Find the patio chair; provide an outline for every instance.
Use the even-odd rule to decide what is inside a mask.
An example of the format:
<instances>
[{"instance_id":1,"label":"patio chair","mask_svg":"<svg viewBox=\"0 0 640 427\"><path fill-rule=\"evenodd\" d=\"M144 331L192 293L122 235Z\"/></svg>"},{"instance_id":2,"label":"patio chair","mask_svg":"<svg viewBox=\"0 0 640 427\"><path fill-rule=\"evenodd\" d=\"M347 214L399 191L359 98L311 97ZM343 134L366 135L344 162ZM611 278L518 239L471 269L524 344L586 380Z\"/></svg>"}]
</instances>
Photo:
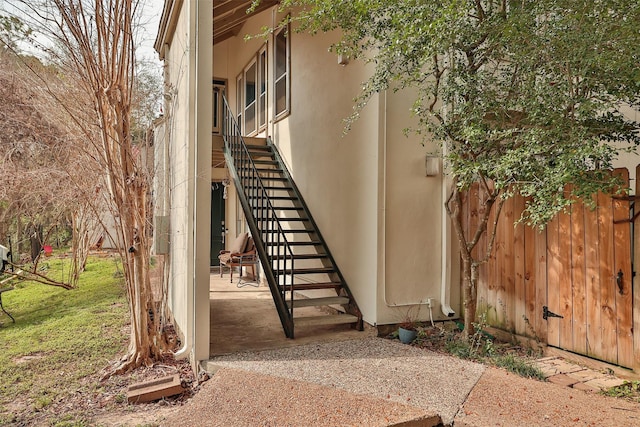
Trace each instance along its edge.
<instances>
[{"instance_id":1,"label":"patio chair","mask_svg":"<svg viewBox=\"0 0 640 427\"><path fill-rule=\"evenodd\" d=\"M242 274L242 266L251 267L251 268L254 279L256 275L255 270L255 266L257 262L257 257L255 245L253 239L246 233L241 233L236 239L229 250L221 250L218 257L220 262L220 277L223 277L223 266L230 267L230 282L233 283L233 273L235 267L240 267L240 274Z\"/></svg>"}]
</instances>

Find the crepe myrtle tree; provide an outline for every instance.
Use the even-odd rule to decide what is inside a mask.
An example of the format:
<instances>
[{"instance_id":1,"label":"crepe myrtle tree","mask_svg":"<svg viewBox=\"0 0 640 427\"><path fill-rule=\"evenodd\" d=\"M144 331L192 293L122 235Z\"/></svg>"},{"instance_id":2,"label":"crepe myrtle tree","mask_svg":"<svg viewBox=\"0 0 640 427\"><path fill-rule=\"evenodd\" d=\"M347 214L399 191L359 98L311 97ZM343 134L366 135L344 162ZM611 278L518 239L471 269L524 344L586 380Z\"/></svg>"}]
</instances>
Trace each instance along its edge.
<instances>
[{"instance_id":1,"label":"crepe myrtle tree","mask_svg":"<svg viewBox=\"0 0 640 427\"><path fill-rule=\"evenodd\" d=\"M413 109L418 124L414 130L425 139L438 141L451 186L445 206L459 242L462 262L465 337L471 336L476 313L479 266L490 258L496 231L496 224L505 200L517 193L527 198L526 209L520 219L530 225L542 226L577 198L591 199L591 195L599 191L613 191L619 183L611 173L612 162L621 150L633 150L639 141L639 124L623 115L624 108L638 109L640 88L640 48L639 40L640 2L625 0L397 0L283 0L280 5L296 30L313 33L341 30L341 40L331 47L336 52L368 62L372 71L354 105L353 121L372 96L380 91L410 88L415 97ZM475 182L479 184L484 209L480 209L477 229L466 230L460 213L465 194ZM483 235L487 244L479 247Z\"/></svg>"}]
</instances>

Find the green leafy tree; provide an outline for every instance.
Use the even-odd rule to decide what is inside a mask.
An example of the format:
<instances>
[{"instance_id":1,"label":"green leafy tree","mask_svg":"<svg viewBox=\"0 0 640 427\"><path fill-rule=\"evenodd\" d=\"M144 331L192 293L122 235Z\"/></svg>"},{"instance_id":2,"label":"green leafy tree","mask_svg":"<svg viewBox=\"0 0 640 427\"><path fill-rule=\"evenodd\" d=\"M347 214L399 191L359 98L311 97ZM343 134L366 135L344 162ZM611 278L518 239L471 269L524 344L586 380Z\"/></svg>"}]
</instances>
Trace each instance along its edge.
<instances>
[{"instance_id":1,"label":"green leafy tree","mask_svg":"<svg viewBox=\"0 0 640 427\"><path fill-rule=\"evenodd\" d=\"M288 19L295 22L298 30L312 33L340 29L343 37L333 50L370 63L373 71L356 102L353 120L371 97L380 91L411 88L416 97L413 110L419 122L418 132L426 138L438 140L451 183L451 193L445 204L460 245L464 281L463 298L466 337L473 333L472 323L476 316L478 269L491 255L496 221L489 221L492 211L497 219L504 201L517 192L528 198L522 219L529 224L542 226L579 196L588 199L596 191L613 191L617 182L610 172L612 162L621 150L632 150L639 143L639 125L622 114L625 109L638 109L640 102L640 46L639 42L640 2L625 0L397 0L284 0L280 7L294 11ZM479 183L485 208L480 210L477 230L464 230L461 215L463 197L473 183ZM483 235L488 235L486 247L480 248L479 243Z\"/></svg>"}]
</instances>

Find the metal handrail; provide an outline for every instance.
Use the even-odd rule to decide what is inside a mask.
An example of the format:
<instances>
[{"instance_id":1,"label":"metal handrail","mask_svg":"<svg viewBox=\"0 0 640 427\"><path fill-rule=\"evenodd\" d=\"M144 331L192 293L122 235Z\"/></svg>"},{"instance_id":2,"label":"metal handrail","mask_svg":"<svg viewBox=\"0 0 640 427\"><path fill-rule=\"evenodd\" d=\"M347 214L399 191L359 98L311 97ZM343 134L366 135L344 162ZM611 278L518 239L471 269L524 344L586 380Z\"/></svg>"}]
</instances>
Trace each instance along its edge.
<instances>
[{"instance_id":1,"label":"metal handrail","mask_svg":"<svg viewBox=\"0 0 640 427\"><path fill-rule=\"evenodd\" d=\"M293 250L287 239L276 214L276 209L273 205L261 177L256 169L256 165L251 156L235 119L225 97L223 97L224 108L223 135L225 146L225 157L237 188L239 197L260 258L264 268L267 281L271 289L273 298L286 334L289 338L293 338L293 308L294 262ZM291 303L286 305L287 292L289 292ZM291 263L287 269L287 261ZM271 249L265 247L265 242ZM274 266L274 256L276 261Z\"/></svg>"}]
</instances>

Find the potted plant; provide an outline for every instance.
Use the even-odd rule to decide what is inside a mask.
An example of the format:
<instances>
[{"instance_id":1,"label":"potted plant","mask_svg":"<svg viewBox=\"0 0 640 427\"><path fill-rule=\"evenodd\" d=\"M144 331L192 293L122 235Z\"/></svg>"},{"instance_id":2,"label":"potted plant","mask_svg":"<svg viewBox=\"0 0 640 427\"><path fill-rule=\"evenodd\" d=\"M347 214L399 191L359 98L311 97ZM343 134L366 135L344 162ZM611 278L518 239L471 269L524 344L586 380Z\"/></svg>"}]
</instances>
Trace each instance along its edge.
<instances>
[{"instance_id":1,"label":"potted plant","mask_svg":"<svg viewBox=\"0 0 640 427\"><path fill-rule=\"evenodd\" d=\"M403 317L401 322L399 323L398 336L401 342L405 344L408 344L414 341L417 336L417 329L419 325L418 318L420 307L420 305L411 305L407 310Z\"/></svg>"},{"instance_id":2,"label":"potted plant","mask_svg":"<svg viewBox=\"0 0 640 427\"><path fill-rule=\"evenodd\" d=\"M410 324L404 323L399 326L398 332L398 336L401 342L405 344L408 344L414 341L417 336L417 332L415 324Z\"/></svg>"}]
</instances>

